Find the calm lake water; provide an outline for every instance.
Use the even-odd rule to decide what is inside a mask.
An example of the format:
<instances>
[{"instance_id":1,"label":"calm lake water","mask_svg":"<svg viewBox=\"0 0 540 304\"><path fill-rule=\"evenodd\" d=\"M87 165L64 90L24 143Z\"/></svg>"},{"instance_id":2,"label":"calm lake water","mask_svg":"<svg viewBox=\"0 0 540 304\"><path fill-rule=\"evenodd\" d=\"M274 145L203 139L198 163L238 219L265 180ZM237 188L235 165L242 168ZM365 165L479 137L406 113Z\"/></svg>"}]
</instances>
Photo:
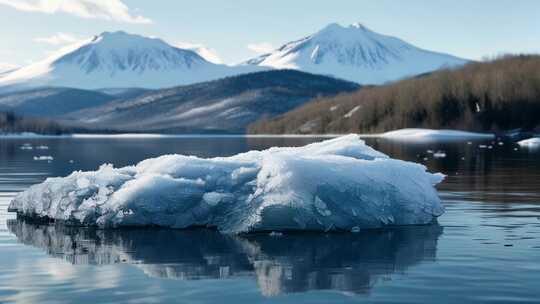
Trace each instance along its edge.
<instances>
[{"instance_id":1,"label":"calm lake water","mask_svg":"<svg viewBox=\"0 0 540 304\"><path fill-rule=\"evenodd\" d=\"M144 138L120 139L106 138L0 139L0 303L245 303L540 303L540 150L520 149L511 142L494 142L402 143L371 139L366 142L393 157L425 163L431 171L444 172L448 177L438 188L447 210L436 225L365 231L358 234L310 234L231 236L205 230L180 231L152 229L140 229L108 231L26 223L7 213L7 206L16 193L51 176L64 176L75 170L94 170L104 162L119 166L133 164L143 159L169 153L191 154L205 157L230 155L253 149L262 149L277 145L295 146L321 140L317 138L205 138ZM447 157L437 158L427 151L445 151ZM34 160L34 156L52 156L54 160ZM34 149L20 149L26 143Z\"/></svg>"}]
</instances>

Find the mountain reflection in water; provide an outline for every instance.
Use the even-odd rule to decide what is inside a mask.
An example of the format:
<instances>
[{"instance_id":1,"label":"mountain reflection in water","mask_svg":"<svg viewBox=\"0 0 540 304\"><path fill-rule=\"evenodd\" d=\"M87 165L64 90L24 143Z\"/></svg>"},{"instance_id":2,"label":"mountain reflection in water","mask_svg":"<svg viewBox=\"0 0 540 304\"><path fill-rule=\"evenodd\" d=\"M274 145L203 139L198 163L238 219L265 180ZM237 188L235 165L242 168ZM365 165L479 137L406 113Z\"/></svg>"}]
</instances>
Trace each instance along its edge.
<instances>
[{"instance_id":1,"label":"mountain reflection in water","mask_svg":"<svg viewBox=\"0 0 540 304\"><path fill-rule=\"evenodd\" d=\"M57 225L32 224L19 219L8 221L8 228L22 243L44 249L50 256L63 259L73 264L101 265L119 263L129 263L143 270L147 276L183 280L212 279L223 279L239 277L254 277L263 295L272 296L289 293L329 289L357 293L367 293L379 279L388 277L395 273L403 273L409 268L422 262L435 260L438 240L444 229L438 225L398 227L393 229L363 231L357 234L321 234L301 233L277 235L262 234L238 236L222 234L216 231L203 229L195 230L132 229L126 230L105 230Z\"/></svg>"}]
</instances>

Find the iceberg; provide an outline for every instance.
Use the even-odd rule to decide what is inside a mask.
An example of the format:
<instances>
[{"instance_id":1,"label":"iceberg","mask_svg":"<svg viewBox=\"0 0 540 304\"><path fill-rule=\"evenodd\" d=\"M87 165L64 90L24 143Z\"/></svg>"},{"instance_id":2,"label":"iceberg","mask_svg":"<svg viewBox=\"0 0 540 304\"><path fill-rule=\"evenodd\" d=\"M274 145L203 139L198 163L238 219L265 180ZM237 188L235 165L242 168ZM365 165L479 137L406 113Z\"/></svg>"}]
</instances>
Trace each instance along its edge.
<instances>
[{"instance_id":1,"label":"iceberg","mask_svg":"<svg viewBox=\"0 0 540 304\"><path fill-rule=\"evenodd\" d=\"M368 146L356 135L352 134L300 147L275 147L261 151L252 151L229 157L203 158L181 155L166 155L142 161L134 166L115 168L109 164L102 165L97 171L84 172L76 171L66 177L50 178L17 195L10 203L9 210L27 218L56 221L69 225L95 226L105 228L154 226L174 228L211 227L226 233L238 233L264 231L350 231L357 232L361 229L400 225L428 224L445 211L434 187L444 179L443 173L429 173L423 165L394 159Z\"/></svg>"}]
</instances>

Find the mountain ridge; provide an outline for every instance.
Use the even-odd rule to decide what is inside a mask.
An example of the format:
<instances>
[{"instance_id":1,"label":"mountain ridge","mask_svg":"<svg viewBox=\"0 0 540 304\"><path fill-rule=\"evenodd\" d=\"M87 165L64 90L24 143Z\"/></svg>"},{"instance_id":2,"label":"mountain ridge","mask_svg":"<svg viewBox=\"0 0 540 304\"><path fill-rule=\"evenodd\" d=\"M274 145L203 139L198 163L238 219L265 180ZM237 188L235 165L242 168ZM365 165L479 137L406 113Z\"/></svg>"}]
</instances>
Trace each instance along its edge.
<instances>
[{"instance_id":1,"label":"mountain ridge","mask_svg":"<svg viewBox=\"0 0 540 304\"><path fill-rule=\"evenodd\" d=\"M248 124L262 117L273 117L299 106L318 96L330 96L359 89L358 84L320 75L311 74L294 70L271 70L244 74L196 84L150 91L133 98L111 102L72 113L64 118L80 123L86 127L104 127L117 130L132 131L174 132L189 133L213 130L218 132L235 133L243 133Z\"/></svg>"},{"instance_id":2,"label":"mountain ridge","mask_svg":"<svg viewBox=\"0 0 540 304\"><path fill-rule=\"evenodd\" d=\"M15 90L19 88L25 88L45 86L50 87L69 87L83 89L124 88L136 87L150 89L169 87L185 84L190 84L250 72L262 70L267 68L240 66L230 66L212 63L206 60L194 51L175 47L158 38L151 38L119 31L114 32L106 32L62 49L53 55L39 62L18 69L0 76L0 86Z\"/></svg>"},{"instance_id":3,"label":"mountain ridge","mask_svg":"<svg viewBox=\"0 0 540 304\"><path fill-rule=\"evenodd\" d=\"M345 27L333 22L312 35L287 43L274 51L249 60L243 63L247 65L265 66L278 69L283 68L297 69L307 72L332 76L363 84L381 84L447 67L460 66L469 61L447 54L434 52L417 47L398 38L377 33L358 23Z\"/></svg>"}]
</instances>

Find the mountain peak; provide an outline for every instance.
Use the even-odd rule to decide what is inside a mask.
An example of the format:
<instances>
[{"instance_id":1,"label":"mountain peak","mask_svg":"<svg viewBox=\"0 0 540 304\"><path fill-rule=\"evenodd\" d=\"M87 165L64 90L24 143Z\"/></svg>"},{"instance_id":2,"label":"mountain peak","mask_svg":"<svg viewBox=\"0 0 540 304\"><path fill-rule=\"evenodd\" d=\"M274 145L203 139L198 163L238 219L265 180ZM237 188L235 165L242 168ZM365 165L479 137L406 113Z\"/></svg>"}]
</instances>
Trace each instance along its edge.
<instances>
[{"instance_id":1,"label":"mountain peak","mask_svg":"<svg viewBox=\"0 0 540 304\"><path fill-rule=\"evenodd\" d=\"M358 30L366 32L372 32L371 30L361 23L357 21L357 23L350 24L349 26L343 26L338 23L331 23L329 24L319 31L319 33L324 32L347 32L353 30L358 31Z\"/></svg>"},{"instance_id":2,"label":"mountain peak","mask_svg":"<svg viewBox=\"0 0 540 304\"><path fill-rule=\"evenodd\" d=\"M162 40L157 38L149 37L144 36L136 34L132 34L124 31L114 31L112 32L106 31L94 37L91 41L92 44L98 45L103 48L107 48L112 49L119 50L123 48L162 48L166 49L172 47Z\"/></svg>"},{"instance_id":3,"label":"mountain peak","mask_svg":"<svg viewBox=\"0 0 540 304\"><path fill-rule=\"evenodd\" d=\"M344 28L338 23L330 23L322 29L320 30L323 31L333 31L338 30Z\"/></svg>"},{"instance_id":4,"label":"mountain peak","mask_svg":"<svg viewBox=\"0 0 540 304\"><path fill-rule=\"evenodd\" d=\"M248 61L247 64L267 66L281 68L297 69L311 73L329 75L364 84L378 84L432 71L444 67L449 67L464 64L466 60L444 54L427 51L416 47L400 39L377 33L369 29L361 23L355 23L345 27L337 23L331 23L316 33L299 40L287 43L273 52Z\"/></svg>"},{"instance_id":5,"label":"mountain peak","mask_svg":"<svg viewBox=\"0 0 540 304\"><path fill-rule=\"evenodd\" d=\"M119 30L115 31L105 31L98 35L103 37L106 36L111 36L109 37L118 36L136 36L135 34L131 34L126 32L122 30ZM138 34L137 36L139 36Z\"/></svg>"},{"instance_id":6,"label":"mountain peak","mask_svg":"<svg viewBox=\"0 0 540 304\"><path fill-rule=\"evenodd\" d=\"M348 27L351 28L359 29L365 31L370 31L365 25L359 22L357 22L352 24Z\"/></svg>"},{"instance_id":7,"label":"mountain peak","mask_svg":"<svg viewBox=\"0 0 540 304\"><path fill-rule=\"evenodd\" d=\"M175 47L158 38L147 37L122 31L104 32L90 39L69 47L38 63L30 65L8 74L2 74L0 78L0 86L6 85L41 86L62 86L87 89L104 88L123 88L128 87L159 88L210 80L219 78L263 69L259 67L229 67L209 62L192 50Z\"/></svg>"}]
</instances>

